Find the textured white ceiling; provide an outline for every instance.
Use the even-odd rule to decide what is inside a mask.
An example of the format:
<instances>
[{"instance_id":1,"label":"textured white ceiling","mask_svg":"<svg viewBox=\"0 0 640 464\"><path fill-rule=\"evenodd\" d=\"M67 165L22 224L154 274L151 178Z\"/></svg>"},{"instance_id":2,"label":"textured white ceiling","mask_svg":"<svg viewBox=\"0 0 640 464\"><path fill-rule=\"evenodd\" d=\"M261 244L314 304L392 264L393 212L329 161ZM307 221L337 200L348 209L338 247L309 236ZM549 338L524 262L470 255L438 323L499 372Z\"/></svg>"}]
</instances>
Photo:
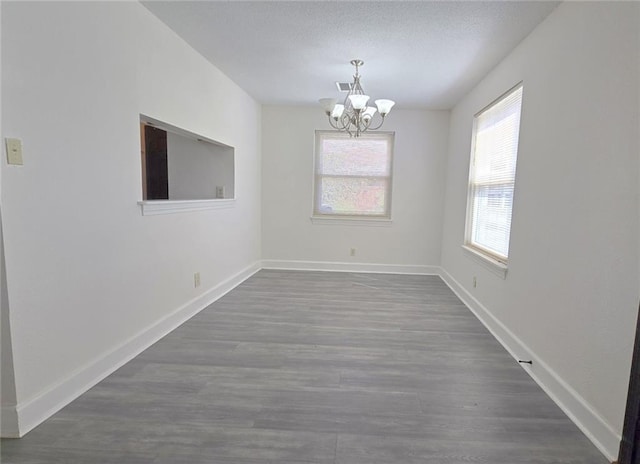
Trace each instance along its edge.
<instances>
[{"instance_id":1,"label":"textured white ceiling","mask_svg":"<svg viewBox=\"0 0 640 464\"><path fill-rule=\"evenodd\" d=\"M354 69L348 62L357 57L365 62L361 70L363 88L373 98L388 98L397 101L397 107L444 109L450 108L550 13L560 2L528 1L499 1L443 2L420 1L355 2L341 1L151 1L142 4L251 95L262 103L294 105L315 104L320 97L340 97L334 83L351 81Z\"/></svg>"}]
</instances>

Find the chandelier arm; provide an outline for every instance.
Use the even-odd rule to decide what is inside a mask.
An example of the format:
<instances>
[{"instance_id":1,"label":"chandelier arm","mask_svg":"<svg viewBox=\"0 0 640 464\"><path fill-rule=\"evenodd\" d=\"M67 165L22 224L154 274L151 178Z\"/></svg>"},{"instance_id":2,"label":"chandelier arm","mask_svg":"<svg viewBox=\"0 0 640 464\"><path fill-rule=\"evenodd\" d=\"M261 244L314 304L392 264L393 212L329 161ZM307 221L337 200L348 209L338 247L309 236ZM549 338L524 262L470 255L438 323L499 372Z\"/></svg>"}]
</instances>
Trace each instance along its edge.
<instances>
[{"instance_id":1,"label":"chandelier arm","mask_svg":"<svg viewBox=\"0 0 640 464\"><path fill-rule=\"evenodd\" d=\"M361 130L363 132L367 130L371 129L370 124L371 126L372 118L367 119L363 119L362 122L363 122Z\"/></svg>"},{"instance_id":2,"label":"chandelier arm","mask_svg":"<svg viewBox=\"0 0 640 464\"><path fill-rule=\"evenodd\" d=\"M364 132L363 123L364 122L362 118L361 111L356 111L354 112L353 121L353 125L355 128L355 136L358 137L360 136L361 132Z\"/></svg>"},{"instance_id":3,"label":"chandelier arm","mask_svg":"<svg viewBox=\"0 0 640 464\"><path fill-rule=\"evenodd\" d=\"M344 113L341 119L342 126L342 130L345 131L352 137L355 135L356 137L358 136L354 134L353 129L355 126L354 122L354 117L353 115Z\"/></svg>"},{"instance_id":4,"label":"chandelier arm","mask_svg":"<svg viewBox=\"0 0 640 464\"><path fill-rule=\"evenodd\" d=\"M337 130L341 130L340 129L337 125L334 124L333 119L329 114L328 119L329 123L331 127Z\"/></svg>"},{"instance_id":5,"label":"chandelier arm","mask_svg":"<svg viewBox=\"0 0 640 464\"><path fill-rule=\"evenodd\" d=\"M347 130L350 134L349 127L353 125L352 115L348 113L345 111L342 115L340 119L340 123L342 127L342 130Z\"/></svg>"},{"instance_id":6,"label":"chandelier arm","mask_svg":"<svg viewBox=\"0 0 640 464\"><path fill-rule=\"evenodd\" d=\"M344 119L345 121L345 116L344 112L343 115L339 118L334 118L329 115L328 118L330 126L335 129L339 131L344 131L346 128Z\"/></svg>"},{"instance_id":7,"label":"chandelier arm","mask_svg":"<svg viewBox=\"0 0 640 464\"><path fill-rule=\"evenodd\" d=\"M384 115L380 115L381 117L381 122L375 127L369 127L368 125L367 129L373 130L377 130L378 129L383 125L385 120L385 116ZM371 122L370 120L370 122L369 125Z\"/></svg>"}]
</instances>

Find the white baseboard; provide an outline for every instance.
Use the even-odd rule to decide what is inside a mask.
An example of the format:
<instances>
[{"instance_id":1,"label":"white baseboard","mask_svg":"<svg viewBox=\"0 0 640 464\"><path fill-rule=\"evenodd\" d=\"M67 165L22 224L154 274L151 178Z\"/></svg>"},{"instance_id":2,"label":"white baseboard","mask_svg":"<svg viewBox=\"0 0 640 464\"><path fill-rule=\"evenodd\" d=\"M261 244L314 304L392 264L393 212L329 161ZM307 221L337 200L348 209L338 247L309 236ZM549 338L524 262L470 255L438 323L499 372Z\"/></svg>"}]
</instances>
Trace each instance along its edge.
<instances>
[{"instance_id":1,"label":"white baseboard","mask_svg":"<svg viewBox=\"0 0 640 464\"><path fill-rule=\"evenodd\" d=\"M492 334L515 359L529 359L533 361L533 365L523 365L523 368L547 394L581 430L604 455L610 461L617 459L618 452L621 436L582 397L513 333L446 271L442 270L441 277L453 291L478 318Z\"/></svg>"},{"instance_id":2,"label":"white baseboard","mask_svg":"<svg viewBox=\"0 0 640 464\"><path fill-rule=\"evenodd\" d=\"M15 406L2 406L0 410L0 436L4 438L20 438L17 411Z\"/></svg>"},{"instance_id":3,"label":"white baseboard","mask_svg":"<svg viewBox=\"0 0 640 464\"><path fill-rule=\"evenodd\" d=\"M386 264L364 263L335 262L323 261L278 260L262 260L262 267L266 269L291 270L323 271L346 272L382 273L393 274L439 275L441 268L438 266L422 265L406 265Z\"/></svg>"},{"instance_id":4,"label":"white baseboard","mask_svg":"<svg viewBox=\"0 0 640 464\"><path fill-rule=\"evenodd\" d=\"M20 403L14 408L2 408L2 437L21 437L119 368L186 321L234 288L255 273L260 270L260 263L256 262L212 288L148 327L111 351L97 358L82 368L75 371L72 375L33 398Z\"/></svg>"}]
</instances>

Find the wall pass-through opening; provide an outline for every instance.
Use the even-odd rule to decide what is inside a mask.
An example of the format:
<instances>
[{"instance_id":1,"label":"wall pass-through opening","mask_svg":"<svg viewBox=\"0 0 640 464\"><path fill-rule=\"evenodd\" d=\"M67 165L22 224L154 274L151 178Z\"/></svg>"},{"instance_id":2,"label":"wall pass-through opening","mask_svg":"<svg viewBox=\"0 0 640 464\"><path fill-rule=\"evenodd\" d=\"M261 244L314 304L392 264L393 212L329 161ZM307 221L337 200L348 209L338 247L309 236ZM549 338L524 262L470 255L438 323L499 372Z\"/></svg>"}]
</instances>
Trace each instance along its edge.
<instances>
[{"instance_id":1,"label":"wall pass-through opening","mask_svg":"<svg viewBox=\"0 0 640 464\"><path fill-rule=\"evenodd\" d=\"M192 200L231 199L235 198L235 148L151 118L141 115L140 120L142 182L143 200Z\"/></svg>"}]
</instances>

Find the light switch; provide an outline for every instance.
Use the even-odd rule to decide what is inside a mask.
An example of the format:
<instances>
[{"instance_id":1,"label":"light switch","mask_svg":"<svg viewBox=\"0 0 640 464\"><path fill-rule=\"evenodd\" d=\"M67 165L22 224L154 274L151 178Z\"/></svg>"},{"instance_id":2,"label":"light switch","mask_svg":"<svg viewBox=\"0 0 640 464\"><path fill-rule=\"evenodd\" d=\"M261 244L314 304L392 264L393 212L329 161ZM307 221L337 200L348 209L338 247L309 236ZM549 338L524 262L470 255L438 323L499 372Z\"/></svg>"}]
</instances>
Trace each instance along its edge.
<instances>
[{"instance_id":1,"label":"light switch","mask_svg":"<svg viewBox=\"0 0 640 464\"><path fill-rule=\"evenodd\" d=\"M22 148L22 143L20 139L10 138L5 138L6 142L7 160L8 164L13 165L23 165Z\"/></svg>"}]
</instances>

